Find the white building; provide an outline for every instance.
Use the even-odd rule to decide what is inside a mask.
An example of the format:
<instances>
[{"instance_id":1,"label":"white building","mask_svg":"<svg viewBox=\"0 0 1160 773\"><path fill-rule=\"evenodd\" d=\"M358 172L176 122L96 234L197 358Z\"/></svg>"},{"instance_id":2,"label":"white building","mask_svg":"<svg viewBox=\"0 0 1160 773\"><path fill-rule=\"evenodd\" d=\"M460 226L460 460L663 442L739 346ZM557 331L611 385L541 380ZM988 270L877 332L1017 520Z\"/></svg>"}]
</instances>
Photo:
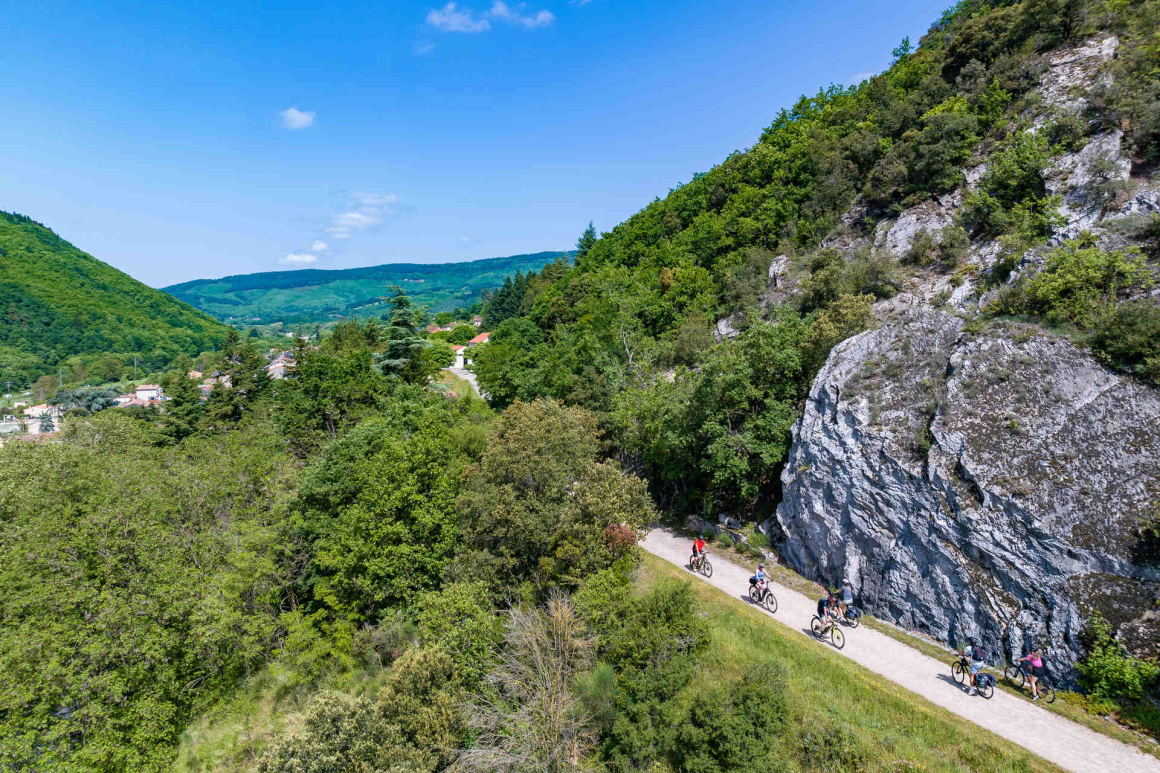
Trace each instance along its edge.
<instances>
[{"instance_id":1,"label":"white building","mask_svg":"<svg viewBox=\"0 0 1160 773\"><path fill-rule=\"evenodd\" d=\"M135 398L146 402L159 399L162 395L162 390L159 385L145 384L137 387L135 391Z\"/></svg>"}]
</instances>

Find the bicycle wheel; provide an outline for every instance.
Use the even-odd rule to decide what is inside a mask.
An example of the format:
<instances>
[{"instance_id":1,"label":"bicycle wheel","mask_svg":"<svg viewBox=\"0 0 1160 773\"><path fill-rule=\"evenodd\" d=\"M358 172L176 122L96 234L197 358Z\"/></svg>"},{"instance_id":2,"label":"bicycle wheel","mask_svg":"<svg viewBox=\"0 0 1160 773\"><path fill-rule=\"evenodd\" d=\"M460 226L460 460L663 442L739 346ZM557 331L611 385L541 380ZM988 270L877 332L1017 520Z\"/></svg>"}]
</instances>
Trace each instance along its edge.
<instances>
[{"instance_id":1,"label":"bicycle wheel","mask_svg":"<svg viewBox=\"0 0 1160 773\"><path fill-rule=\"evenodd\" d=\"M760 605L761 602L760 593L756 586L752 585L749 588L749 598L751 602L755 604Z\"/></svg>"},{"instance_id":2,"label":"bicycle wheel","mask_svg":"<svg viewBox=\"0 0 1160 773\"><path fill-rule=\"evenodd\" d=\"M856 629L860 624L860 615L856 615L852 617L847 617L847 621L851 628Z\"/></svg>"},{"instance_id":3,"label":"bicycle wheel","mask_svg":"<svg viewBox=\"0 0 1160 773\"><path fill-rule=\"evenodd\" d=\"M813 634L818 638L822 638L823 632L823 625L820 619L815 615L811 620L810 627Z\"/></svg>"},{"instance_id":4,"label":"bicycle wheel","mask_svg":"<svg viewBox=\"0 0 1160 773\"><path fill-rule=\"evenodd\" d=\"M981 694L984 698L989 699L993 697L994 691L994 687L991 681L989 679L985 685L978 690L979 694Z\"/></svg>"},{"instance_id":5,"label":"bicycle wheel","mask_svg":"<svg viewBox=\"0 0 1160 773\"><path fill-rule=\"evenodd\" d=\"M845 643L844 635L840 629L836 624L832 624L830 633L833 645L839 650L843 648Z\"/></svg>"},{"instance_id":6,"label":"bicycle wheel","mask_svg":"<svg viewBox=\"0 0 1160 773\"><path fill-rule=\"evenodd\" d=\"M1008 682L1017 687L1022 688L1024 684L1024 674L1021 668L1016 665L1008 665L1003 673Z\"/></svg>"},{"instance_id":7,"label":"bicycle wheel","mask_svg":"<svg viewBox=\"0 0 1160 773\"><path fill-rule=\"evenodd\" d=\"M955 682L962 685L966 677L965 669L960 661L954 661L951 667L952 676Z\"/></svg>"},{"instance_id":8,"label":"bicycle wheel","mask_svg":"<svg viewBox=\"0 0 1160 773\"><path fill-rule=\"evenodd\" d=\"M764 604L766 608L770 613L774 613L777 611L778 605L776 598L772 592L767 591L764 598Z\"/></svg>"},{"instance_id":9,"label":"bicycle wheel","mask_svg":"<svg viewBox=\"0 0 1160 773\"><path fill-rule=\"evenodd\" d=\"M689 569L696 571L697 569L697 563L695 557L690 557L688 565Z\"/></svg>"},{"instance_id":10,"label":"bicycle wheel","mask_svg":"<svg viewBox=\"0 0 1160 773\"><path fill-rule=\"evenodd\" d=\"M1056 693L1053 687L1045 683L1041 680L1038 684L1038 691L1041 699L1048 703L1053 703L1056 698Z\"/></svg>"},{"instance_id":11,"label":"bicycle wheel","mask_svg":"<svg viewBox=\"0 0 1160 773\"><path fill-rule=\"evenodd\" d=\"M711 577L713 573L713 568L710 562L706 558L702 563L701 569L701 573L707 578Z\"/></svg>"}]
</instances>

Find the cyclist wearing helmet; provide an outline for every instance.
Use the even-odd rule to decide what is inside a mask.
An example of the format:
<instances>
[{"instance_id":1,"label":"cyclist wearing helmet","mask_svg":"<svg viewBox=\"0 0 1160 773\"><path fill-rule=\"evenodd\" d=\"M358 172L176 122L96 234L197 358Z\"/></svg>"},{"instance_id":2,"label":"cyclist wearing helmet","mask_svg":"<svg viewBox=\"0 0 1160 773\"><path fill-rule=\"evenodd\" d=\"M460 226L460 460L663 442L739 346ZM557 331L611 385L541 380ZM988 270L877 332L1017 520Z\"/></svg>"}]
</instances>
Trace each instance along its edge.
<instances>
[{"instance_id":1,"label":"cyclist wearing helmet","mask_svg":"<svg viewBox=\"0 0 1160 773\"><path fill-rule=\"evenodd\" d=\"M840 591L839 608L840 614L844 617L847 613L849 608L853 603L853 594L852 585L849 579L843 579Z\"/></svg>"},{"instance_id":2,"label":"cyclist wearing helmet","mask_svg":"<svg viewBox=\"0 0 1160 773\"><path fill-rule=\"evenodd\" d=\"M984 653L974 637L968 637L968 646L960 654L970 659L969 680L970 687L969 694L973 696L976 692L975 682L977 673L986 665L984 658Z\"/></svg>"},{"instance_id":3,"label":"cyclist wearing helmet","mask_svg":"<svg viewBox=\"0 0 1160 773\"><path fill-rule=\"evenodd\" d=\"M764 593L766 589L766 584L768 577L763 563L760 563L755 574L758 589Z\"/></svg>"},{"instance_id":4,"label":"cyclist wearing helmet","mask_svg":"<svg viewBox=\"0 0 1160 773\"><path fill-rule=\"evenodd\" d=\"M693 558L695 563L703 556L706 551L706 543L702 536L698 535L693 544Z\"/></svg>"}]
</instances>

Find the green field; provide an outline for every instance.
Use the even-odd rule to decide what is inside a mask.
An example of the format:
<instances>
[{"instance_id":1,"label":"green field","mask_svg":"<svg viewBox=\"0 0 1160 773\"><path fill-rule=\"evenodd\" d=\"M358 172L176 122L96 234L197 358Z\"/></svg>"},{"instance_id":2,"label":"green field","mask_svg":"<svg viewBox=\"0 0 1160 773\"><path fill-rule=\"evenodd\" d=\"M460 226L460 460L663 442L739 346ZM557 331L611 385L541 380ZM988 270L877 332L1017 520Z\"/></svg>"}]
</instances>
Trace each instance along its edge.
<instances>
[{"instance_id":1,"label":"green field","mask_svg":"<svg viewBox=\"0 0 1160 773\"><path fill-rule=\"evenodd\" d=\"M561 251L530 254L446 264L390 264L372 267L337 270L304 270L238 275L215 280L197 280L166 287L164 291L222 320L252 324L325 322L341 318L379 316L387 309L381 299L394 284L403 287L416 305L434 312L469 306L480 298L483 291L501 286L505 278L520 272L535 271L560 256Z\"/></svg>"}]
</instances>

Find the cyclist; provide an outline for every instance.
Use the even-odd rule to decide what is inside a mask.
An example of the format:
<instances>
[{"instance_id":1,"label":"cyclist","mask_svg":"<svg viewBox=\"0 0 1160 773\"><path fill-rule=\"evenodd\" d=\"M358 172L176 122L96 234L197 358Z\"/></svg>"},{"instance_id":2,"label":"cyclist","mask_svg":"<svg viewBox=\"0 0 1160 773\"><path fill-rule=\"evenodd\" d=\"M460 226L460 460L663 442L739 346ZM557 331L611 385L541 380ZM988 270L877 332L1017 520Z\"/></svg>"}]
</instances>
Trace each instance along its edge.
<instances>
[{"instance_id":1,"label":"cyclist","mask_svg":"<svg viewBox=\"0 0 1160 773\"><path fill-rule=\"evenodd\" d=\"M843 579L840 591L839 610L842 617L845 617L849 608L853 603L853 594L852 585L849 579Z\"/></svg>"},{"instance_id":2,"label":"cyclist","mask_svg":"<svg viewBox=\"0 0 1160 773\"><path fill-rule=\"evenodd\" d=\"M1030 683L1032 694L1032 701L1038 701L1039 697L1037 686L1038 681L1044 674L1044 667L1041 653L1038 648L1034 648L1028 655L1015 661L1024 664L1022 668Z\"/></svg>"},{"instance_id":3,"label":"cyclist","mask_svg":"<svg viewBox=\"0 0 1160 773\"><path fill-rule=\"evenodd\" d=\"M763 563L759 563L755 576L757 581L757 587L763 594L766 590L766 584L768 577Z\"/></svg>"},{"instance_id":4,"label":"cyclist","mask_svg":"<svg viewBox=\"0 0 1160 773\"><path fill-rule=\"evenodd\" d=\"M693 544L693 563L695 567L707 551L706 543L702 536L698 535Z\"/></svg>"},{"instance_id":5,"label":"cyclist","mask_svg":"<svg viewBox=\"0 0 1160 773\"><path fill-rule=\"evenodd\" d=\"M974 637L968 637L968 646L959 654L970 659L969 680L970 687L969 692L970 696L976 694L975 682L977 673L986 665L984 658L984 653Z\"/></svg>"},{"instance_id":6,"label":"cyclist","mask_svg":"<svg viewBox=\"0 0 1160 773\"><path fill-rule=\"evenodd\" d=\"M820 598L817 605L817 615L824 625L832 621L837 610L838 601L834 593L830 590L826 598Z\"/></svg>"}]
</instances>

